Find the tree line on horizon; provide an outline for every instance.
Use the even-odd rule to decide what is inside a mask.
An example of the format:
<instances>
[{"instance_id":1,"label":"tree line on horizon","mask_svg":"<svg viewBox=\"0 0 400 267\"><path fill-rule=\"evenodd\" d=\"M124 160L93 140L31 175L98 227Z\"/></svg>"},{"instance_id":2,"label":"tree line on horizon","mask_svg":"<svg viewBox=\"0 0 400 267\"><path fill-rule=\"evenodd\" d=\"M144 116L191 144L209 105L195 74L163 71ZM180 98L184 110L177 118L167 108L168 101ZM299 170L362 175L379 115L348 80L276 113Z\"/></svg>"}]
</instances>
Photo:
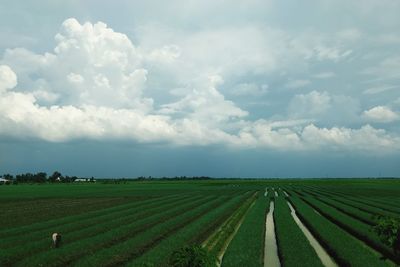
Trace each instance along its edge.
<instances>
[{"instance_id":1,"label":"tree line on horizon","mask_svg":"<svg viewBox=\"0 0 400 267\"><path fill-rule=\"evenodd\" d=\"M49 183L57 182L68 183L73 182L77 179L80 179L76 176L64 176L58 171L56 171L52 173L54 174L49 175L45 172L30 173L16 174L18 175L4 174L2 177L7 180L9 180L11 184L26 183L42 183L51 182Z\"/></svg>"},{"instance_id":2,"label":"tree line on horizon","mask_svg":"<svg viewBox=\"0 0 400 267\"><path fill-rule=\"evenodd\" d=\"M45 172L29 173L31 172L20 174L15 175L9 174L5 174L1 176L3 178L9 181L5 184L31 183L53 183L58 182L65 183L69 183L73 182L78 179L84 179L89 182L93 182L95 181L94 177L88 178L79 177L75 176L62 175L58 170L49 175ZM131 181L141 181L164 180L176 181L179 180L209 180L214 178L206 176L194 176L190 177L186 176L164 177L140 176L135 178L107 178L101 179L103 183L117 183Z\"/></svg>"}]
</instances>

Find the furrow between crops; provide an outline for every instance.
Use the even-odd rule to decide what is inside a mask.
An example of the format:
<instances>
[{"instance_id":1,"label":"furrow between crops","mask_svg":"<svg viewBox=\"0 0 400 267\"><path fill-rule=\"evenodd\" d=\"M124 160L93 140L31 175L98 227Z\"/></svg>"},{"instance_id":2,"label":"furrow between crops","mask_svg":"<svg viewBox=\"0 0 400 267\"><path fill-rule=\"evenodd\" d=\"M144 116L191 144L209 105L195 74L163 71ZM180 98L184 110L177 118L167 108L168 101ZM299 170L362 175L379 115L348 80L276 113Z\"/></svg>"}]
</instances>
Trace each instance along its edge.
<instances>
[{"instance_id":1,"label":"furrow between crops","mask_svg":"<svg viewBox=\"0 0 400 267\"><path fill-rule=\"evenodd\" d=\"M310 243L311 245L314 249L324 266L329 267L336 267L338 266L316 239L308 229L301 221L298 217L295 210L289 201L287 203L291 211L291 214L294 220L304 234L307 239Z\"/></svg>"},{"instance_id":2,"label":"furrow between crops","mask_svg":"<svg viewBox=\"0 0 400 267\"><path fill-rule=\"evenodd\" d=\"M264 266L267 267L279 267L281 266L278 254L278 249L277 245L276 240L275 228L273 215L274 211L274 201L270 202L269 212L268 212L265 225L266 229L265 239L264 258Z\"/></svg>"}]
</instances>

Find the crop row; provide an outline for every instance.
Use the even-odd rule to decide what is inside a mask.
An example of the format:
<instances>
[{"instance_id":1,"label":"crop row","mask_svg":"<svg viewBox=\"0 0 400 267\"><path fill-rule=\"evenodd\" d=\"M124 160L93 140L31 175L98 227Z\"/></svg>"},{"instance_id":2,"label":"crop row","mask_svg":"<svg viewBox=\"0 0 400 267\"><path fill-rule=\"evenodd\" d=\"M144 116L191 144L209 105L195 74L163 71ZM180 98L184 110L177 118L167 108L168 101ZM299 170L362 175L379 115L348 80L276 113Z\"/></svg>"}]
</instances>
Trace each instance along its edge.
<instances>
[{"instance_id":1,"label":"crop row","mask_svg":"<svg viewBox=\"0 0 400 267\"><path fill-rule=\"evenodd\" d=\"M224 247L229 239L235 232L241 221L244 217L251 206L254 202L257 196L257 193L255 193L242 204L222 225L204 244L204 245L210 252L218 257L220 256L224 249Z\"/></svg>"},{"instance_id":2,"label":"crop row","mask_svg":"<svg viewBox=\"0 0 400 267\"><path fill-rule=\"evenodd\" d=\"M268 193L267 192L267 197L271 199L275 198L275 192L274 188L268 188L266 189Z\"/></svg>"},{"instance_id":3,"label":"crop row","mask_svg":"<svg viewBox=\"0 0 400 267\"><path fill-rule=\"evenodd\" d=\"M371 204L373 203L364 202L360 199L356 200L347 199L343 198L341 199L337 197L335 197L331 199L333 199L338 202L341 202L350 206L352 206L369 213L377 215L395 217L400 217L398 212L396 212L391 208L386 206L384 207L377 207L376 204L372 205Z\"/></svg>"},{"instance_id":4,"label":"crop row","mask_svg":"<svg viewBox=\"0 0 400 267\"><path fill-rule=\"evenodd\" d=\"M302 198L321 214L345 230L352 235L353 235L384 255L394 261L399 262L399 259L393 254L391 249L387 246L382 243L379 238L375 233L371 231L371 226L360 221L318 200L314 198L310 197Z\"/></svg>"},{"instance_id":5,"label":"crop row","mask_svg":"<svg viewBox=\"0 0 400 267\"><path fill-rule=\"evenodd\" d=\"M349 205L349 204L342 201L338 201L337 199L333 197L329 197L312 192L310 192L315 198L324 203L332 207L337 209L342 212L369 225L375 225L376 221L374 217L376 214L369 212L366 211L367 209L364 204L359 203L358 205Z\"/></svg>"},{"instance_id":6,"label":"crop row","mask_svg":"<svg viewBox=\"0 0 400 267\"><path fill-rule=\"evenodd\" d=\"M278 250L282 266L287 267L308 266L323 267L323 266L316 253L303 233L292 217L291 212L284 197L279 197L275 199L274 219L275 223L275 228L277 239Z\"/></svg>"},{"instance_id":7,"label":"crop row","mask_svg":"<svg viewBox=\"0 0 400 267\"><path fill-rule=\"evenodd\" d=\"M133 212L133 216L127 220L123 217L116 218L113 220L106 221L106 223L85 228L79 231L64 234L63 243L62 247L56 250L50 250L50 241L42 240L30 243L27 245L13 248L3 251L5 252L0 258L0 262L14 262L23 256L28 264L30 260L49 261L59 258L68 259L83 255L89 252L91 248L107 245L111 245L138 233L138 231L158 222L180 214L186 210L189 210L201 203L211 198L205 198L199 200L189 201L182 204L175 202L164 205L160 203L161 207L157 208L160 212L157 214L154 209L144 209L140 212Z\"/></svg>"},{"instance_id":8,"label":"crop row","mask_svg":"<svg viewBox=\"0 0 400 267\"><path fill-rule=\"evenodd\" d=\"M373 195L370 196L372 197L364 196L355 196L354 194L350 195L345 193L329 190L329 191L325 189L317 187L312 187L308 186L308 187L313 189L315 191L313 192L318 192L320 194L324 194L328 196L338 198L344 200L352 201L358 203L365 204L365 205L377 208L393 213L400 213L400 203L396 202L398 200L394 198L392 198L389 200L384 201L377 198Z\"/></svg>"},{"instance_id":9,"label":"crop row","mask_svg":"<svg viewBox=\"0 0 400 267\"><path fill-rule=\"evenodd\" d=\"M0 248L9 248L27 243L28 239L30 243L45 240L46 246L48 243L49 235L54 232L59 232L65 234L66 241L70 242L83 237L89 228L94 227L101 232L105 229L123 224L125 221L129 222L132 218L137 219L139 214L147 215L152 209L160 210L164 207L174 206L176 202L187 200L192 200L202 197L198 196L193 198L185 197L177 197L152 201L145 203L137 203L135 206L118 211L111 212L107 214L96 216L83 220L75 221L65 224L59 224L59 225L27 233L22 236L18 235L7 238L3 238L0 242ZM40 247L40 243L35 243L34 247Z\"/></svg>"},{"instance_id":10,"label":"crop row","mask_svg":"<svg viewBox=\"0 0 400 267\"><path fill-rule=\"evenodd\" d=\"M172 236L181 229L201 218L212 210L217 208L224 204L226 199L220 198L198 206L178 216L173 217L158 224L142 231L132 238L128 239L113 246L98 250L93 254L82 258L73 265L75 266L97 266L101 267L112 266L119 266L124 265L150 250L164 240Z\"/></svg>"},{"instance_id":11,"label":"crop row","mask_svg":"<svg viewBox=\"0 0 400 267\"><path fill-rule=\"evenodd\" d=\"M32 224L41 221L73 215L81 214L98 209L111 207L128 202L131 199L119 198L111 198L106 197L102 198L90 198L68 199L39 199L19 201L16 200L12 202L0 202L0 219L3 229Z\"/></svg>"},{"instance_id":12,"label":"crop row","mask_svg":"<svg viewBox=\"0 0 400 267\"><path fill-rule=\"evenodd\" d=\"M375 267L388 266L387 262L380 259L378 254L364 245L355 238L344 231L337 225L326 218L316 213L314 209L302 200L296 196L290 197L290 201L294 206L299 217L302 221L318 240L320 243L336 261L341 266L368 267Z\"/></svg>"},{"instance_id":13,"label":"crop row","mask_svg":"<svg viewBox=\"0 0 400 267\"><path fill-rule=\"evenodd\" d=\"M152 264L154 266L167 266L168 258L174 250L176 250L187 244L199 244L201 241L206 239L210 234L220 227L223 222L241 206L250 195L251 194L247 194L234 197L219 207L210 211L209 213L195 221L187 225L178 231L173 235L165 239L152 249L132 262L126 266L132 267L141 266Z\"/></svg>"},{"instance_id":14,"label":"crop row","mask_svg":"<svg viewBox=\"0 0 400 267\"><path fill-rule=\"evenodd\" d=\"M89 212L82 214L69 216L45 221L39 222L29 225L13 228L7 229L0 231L0 238L7 238L12 236L23 235L34 232L38 230L49 229L53 227L57 227L60 225L64 225L70 223L74 223L77 221L81 221L95 217L106 216L114 212L122 211L136 206L151 203L158 202L161 198L152 198L152 199L140 201L136 201L112 207ZM180 195L173 195L163 199L176 198Z\"/></svg>"},{"instance_id":15,"label":"crop row","mask_svg":"<svg viewBox=\"0 0 400 267\"><path fill-rule=\"evenodd\" d=\"M347 199L351 201L353 201L364 204L368 206L374 207L391 213L392 214L399 214L400 212L400 207L394 206L389 203L383 203L378 201L378 200L371 198L358 198L350 196L345 197L345 199Z\"/></svg>"},{"instance_id":16,"label":"crop row","mask_svg":"<svg viewBox=\"0 0 400 267\"><path fill-rule=\"evenodd\" d=\"M269 209L269 198L265 197L264 195L260 194L255 204L248 213L238 231L225 252L222 262L222 266L233 267L237 266L238 267L245 266L262 267L263 265L263 259L265 235L265 225L266 215Z\"/></svg>"},{"instance_id":17,"label":"crop row","mask_svg":"<svg viewBox=\"0 0 400 267\"><path fill-rule=\"evenodd\" d=\"M210 237L212 235L215 233L216 229L220 228L243 204L247 199L251 197L254 192L255 191L248 191L244 192L240 192L241 196L240 195L241 200L242 201L238 202L234 209L229 212L226 212L215 221L214 221L206 228L201 231L195 236L191 239L190 243L193 244L204 244Z\"/></svg>"},{"instance_id":18,"label":"crop row","mask_svg":"<svg viewBox=\"0 0 400 267\"><path fill-rule=\"evenodd\" d=\"M357 199L351 199L343 197L331 196L326 193L317 192L313 191L313 194L317 196L319 199L324 200L328 199L337 203L342 203L337 205L338 207L344 204L344 205L352 207L358 209L366 214L370 214L369 217L369 222L365 221L367 223L372 224L376 223L374 217L379 216L399 217L399 214L393 211L389 211L388 207L376 207L376 203L370 203L366 202L359 198ZM367 219L366 216L360 217L362 216L357 217L362 220ZM355 212L354 213L355 216L360 215Z\"/></svg>"}]
</instances>

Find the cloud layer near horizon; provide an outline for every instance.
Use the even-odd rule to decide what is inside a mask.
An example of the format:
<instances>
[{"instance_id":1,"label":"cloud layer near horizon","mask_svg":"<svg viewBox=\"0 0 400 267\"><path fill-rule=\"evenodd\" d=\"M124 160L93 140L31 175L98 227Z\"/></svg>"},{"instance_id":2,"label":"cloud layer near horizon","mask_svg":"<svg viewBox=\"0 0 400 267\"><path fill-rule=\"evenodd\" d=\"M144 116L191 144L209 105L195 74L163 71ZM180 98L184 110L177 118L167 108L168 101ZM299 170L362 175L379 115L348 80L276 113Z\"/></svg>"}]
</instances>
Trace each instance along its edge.
<instances>
[{"instance_id":1,"label":"cloud layer near horizon","mask_svg":"<svg viewBox=\"0 0 400 267\"><path fill-rule=\"evenodd\" d=\"M115 31L103 22L80 22L72 17L64 21L55 37L55 48L45 53L37 53L25 48L7 49L0 62L0 135L23 139L36 138L52 142L66 142L77 139L112 140L129 140L142 143L160 143L176 145L221 145L237 148L256 148L280 150L318 150L322 149L372 151L400 151L400 137L396 123L399 119L399 100L365 104L359 95L379 94L391 87L371 87L347 94L345 90L329 90L322 87L319 81L336 79L337 75L333 70L323 68L304 74L301 70L324 64L344 64L358 59L351 45L362 37L358 29L345 29L332 35L303 32L299 34L291 34L283 30L269 27L242 26L200 31L188 34L177 31L164 38L166 43L151 42L155 37L168 33L153 25L142 28L141 39L137 43L125 34ZM381 61L380 67L365 67L359 75L391 79L397 73L383 71L400 67L400 59L392 56ZM255 111L250 107L252 103L264 105L259 99L274 103L283 102L280 111L268 110L265 103L265 111ZM281 77L282 87L273 86L272 77ZM285 96L275 101L274 97L280 91L285 92ZM387 36L380 39L387 42L398 40Z\"/></svg>"}]
</instances>

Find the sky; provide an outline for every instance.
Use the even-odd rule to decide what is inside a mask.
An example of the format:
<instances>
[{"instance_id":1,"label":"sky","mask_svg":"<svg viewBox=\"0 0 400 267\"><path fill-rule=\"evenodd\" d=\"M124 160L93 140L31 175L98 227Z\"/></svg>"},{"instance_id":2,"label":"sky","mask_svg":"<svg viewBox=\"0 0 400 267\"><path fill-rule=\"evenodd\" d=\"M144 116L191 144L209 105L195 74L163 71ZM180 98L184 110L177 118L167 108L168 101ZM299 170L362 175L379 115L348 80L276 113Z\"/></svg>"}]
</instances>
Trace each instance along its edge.
<instances>
[{"instance_id":1,"label":"sky","mask_svg":"<svg viewBox=\"0 0 400 267\"><path fill-rule=\"evenodd\" d=\"M96 0L78 1L0 1L0 173L51 172L57 170L66 175L106 177L172 176L253 177L369 177L400 176L400 15L400 2L396 0L307 0L303 1L257 0L195 0L103 1Z\"/></svg>"}]
</instances>

